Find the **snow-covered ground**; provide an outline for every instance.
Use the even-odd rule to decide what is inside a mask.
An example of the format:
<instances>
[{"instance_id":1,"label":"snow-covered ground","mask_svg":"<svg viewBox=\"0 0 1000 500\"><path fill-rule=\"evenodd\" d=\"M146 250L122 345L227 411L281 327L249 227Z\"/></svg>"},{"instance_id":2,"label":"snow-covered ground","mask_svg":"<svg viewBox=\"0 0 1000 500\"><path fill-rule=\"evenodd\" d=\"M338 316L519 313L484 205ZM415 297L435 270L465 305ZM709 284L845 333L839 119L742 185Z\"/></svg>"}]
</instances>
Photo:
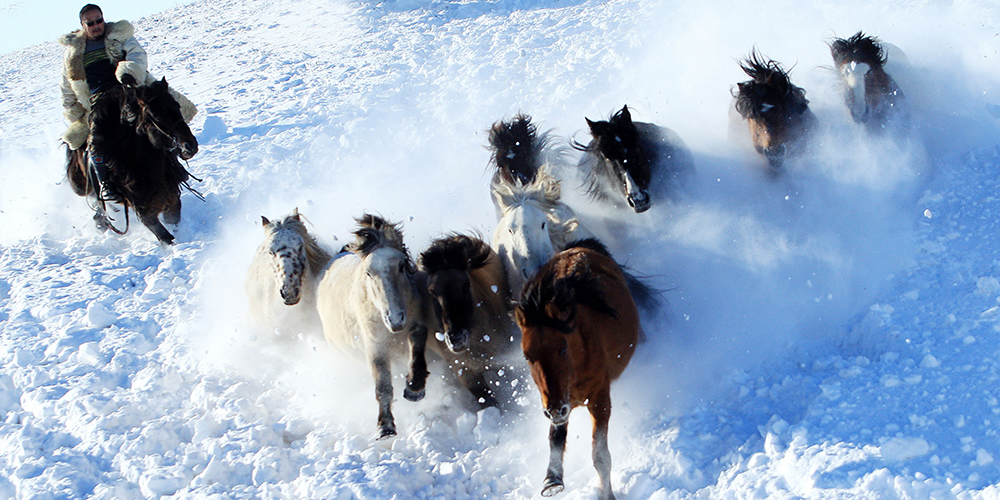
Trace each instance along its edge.
<instances>
[{"instance_id":1,"label":"snow-covered ground","mask_svg":"<svg viewBox=\"0 0 1000 500\"><path fill-rule=\"evenodd\" d=\"M165 250L140 226L124 237L96 233L86 204L63 182L62 124L56 89L61 50L51 42L0 56L0 484L0 497L25 498L511 498L537 498L547 460L547 427L532 383L518 386L519 409L474 413L468 397L435 365L425 401L395 403L398 438L374 442L376 406L367 366L325 345L317 333L287 340L251 325L242 287L246 269L261 238L260 216L281 217L297 207L326 246L340 248L358 216L368 210L401 222L413 252L449 230L491 233L496 220L489 197L485 130L496 120L524 111L561 141L587 139L584 117L601 118L628 103L636 118L673 128L692 148L698 173L683 202L638 215L593 204L581 194L573 171L563 170L565 198L618 257L666 291L667 312L645 320L648 338L614 388L611 439L614 490L623 499L742 498L999 498L1000 492L1000 232L997 172L1000 168L1000 6L971 0L820 3L532 0L333 2L322 0L216 0L133 20L156 73L187 94L202 109L192 125L203 147L190 164L206 202L185 194L177 245ZM735 62L754 47L790 68L824 127L812 154L775 181L764 175L760 159L728 137L731 86L745 78ZM890 68L912 105L915 132L900 143L866 138L840 101L825 40L864 29L892 44ZM597 479L590 462L589 418L579 409L570 423L565 499L595 498Z\"/></svg>"}]
</instances>

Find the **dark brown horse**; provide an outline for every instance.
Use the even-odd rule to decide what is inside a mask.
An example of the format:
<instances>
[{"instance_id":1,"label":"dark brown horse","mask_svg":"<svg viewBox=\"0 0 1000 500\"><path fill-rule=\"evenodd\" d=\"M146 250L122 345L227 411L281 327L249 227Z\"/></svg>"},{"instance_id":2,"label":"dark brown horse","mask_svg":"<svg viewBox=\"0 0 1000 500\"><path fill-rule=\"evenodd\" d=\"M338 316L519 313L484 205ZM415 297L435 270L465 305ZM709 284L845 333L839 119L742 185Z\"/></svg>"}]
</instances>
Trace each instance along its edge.
<instances>
[{"instance_id":1,"label":"dark brown horse","mask_svg":"<svg viewBox=\"0 0 1000 500\"><path fill-rule=\"evenodd\" d=\"M531 122L531 116L519 113L509 120L502 120L495 123L488 132L489 148L491 152L490 164L496 168L493 179L493 183L501 181L511 184L527 185L533 183L540 167L545 163L549 142L547 133L539 133L535 124Z\"/></svg>"},{"instance_id":2,"label":"dark brown horse","mask_svg":"<svg viewBox=\"0 0 1000 500\"><path fill-rule=\"evenodd\" d=\"M586 405L593 418L593 460L601 481L600 499L614 499L610 479L611 459L608 444L608 424L611 411L610 385L625 369L639 340L640 328L638 312L621 269L601 243L593 238L572 243L563 251L558 253L525 285L515 312L516 321L522 332L522 346L534 380L540 391L545 414L550 420L550 460L542 492L542 496L551 496L563 490L563 461L570 410Z\"/></svg>"},{"instance_id":3,"label":"dark brown horse","mask_svg":"<svg viewBox=\"0 0 1000 500\"><path fill-rule=\"evenodd\" d=\"M427 289L434 302L434 308L443 333L448 352L441 353L454 368L461 383L470 390L482 407L498 405L497 396L486 380L485 374L490 368L502 369L505 357L516 348L516 329L509 315L510 295L502 262L488 244L477 237L455 234L436 239L420 256L418 267L427 274Z\"/></svg>"},{"instance_id":4,"label":"dark brown horse","mask_svg":"<svg viewBox=\"0 0 1000 500\"><path fill-rule=\"evenodd\" d=\"M877 38L860 32L846 39L836 38L829 44L835 67L843 81L845 102L855 122L863 124L869 132L878 133L905 126L908 120L908 112L904 95L890 75L884 69L887 59L880 41Z\"/></svg>"},{"instance_id":5,"label":"dark brown horse","mask_svg":"<svg viewBox=\"0 0 1000 500\"><path fill-rule=\"evenodd\" d=\"M694 164L689 150L672 130L649 123L633 121L627 105L606 120L594 121L585 118L593 139L586 145L574 142L573 147L585 153L579 163L585 177L584 181L588 192L593 199L611 201L618 205L623 201L637 213L647 211L656 197L675 195L694 171Z\"/></svg>"},{"instance_id":6,"label":"dark brown horse","mask_svg":"<svg viewBox=\"0 0 1000 500\"><path fill-rule=\"evenodd\" d=\"M816 118L809 109L804 90L790 82L788 73L775 61L763 58L754 50L749 56L740 62L740 67L752 80L738 83L735 98L735 109L748 124L752 143L757 151L765 156L773 169L779 169L786 158L800 153L807 137L815 126Z\"/></svg>"},{"instance_id":7,"label":"dark brown horse","mask_svg":"<svg viewBox=\"0 0 1000 500\"><path fill-rule=\"evenodd\" d=\"M198 151L197 140L181 116L180 106L170 93L166 79L143 86L120 85L95 95L90 114L91 127L90 150L104 157L108 164L109 178L125 199L127 211L129 206L162 243L169 244L175 239L157 219L162 212L164 223L177 224L181 215L180 187L187 186L189 174L179 161L191 159ZM75 192L81 196L94 196L95 186L88 175L87 160L87 147L68 151L67 175ZM106 211L99 200L95 218L98 228L104 230L115 227L108 222Z\"/></svg>"}]
</instances>

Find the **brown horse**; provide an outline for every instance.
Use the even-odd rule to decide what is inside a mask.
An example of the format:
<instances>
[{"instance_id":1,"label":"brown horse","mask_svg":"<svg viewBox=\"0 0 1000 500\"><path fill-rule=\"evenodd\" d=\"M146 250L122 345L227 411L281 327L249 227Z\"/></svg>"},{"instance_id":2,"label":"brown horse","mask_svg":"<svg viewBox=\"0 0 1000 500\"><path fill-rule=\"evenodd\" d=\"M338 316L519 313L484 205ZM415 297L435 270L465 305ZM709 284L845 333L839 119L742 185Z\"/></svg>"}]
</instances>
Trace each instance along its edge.
<instances>
[{"instance_id":1,"label":"brown horse","mask_svg":"<svg viewBox=\"0 0 1000 500\"><path fill-rule=\"evenodd\" d=\"M610 481L611 459L608 444L608 425L611 409L610 385L625 369L639 340L640 328L638 312L621 269L601 243L592 238L571 243L566 250L558 253L525 285L515 312L516 321L522 332L522 346L534 380L540 391L545 414L550 420L550 460L542 492L542 496L551 496L563 490L563 463L569 415L573 408L586 405L593 418L593 461L601 482L600 499L614 499Z\"/></svg>"},{"instance_id":2,"label":"brown horse","mask_svg":"<svg viewBox=\"0 0 1000 500\"><path fill-rule=\"evenodd\" d=\"M829 44L835 67L843 81L845 102L855 122L864 124L867 130L874 133L880 133L893 128L905 127L908 117L908 112L904 95L895 82L884 69L887 59L879 39L860 32L846 39L836 38Z\"/></svg>"},{"instance_id":3,"label":"brown horse","mask_svg":"<svg viewBox=\"0 0 1000 500\"><path fill-rule=\"evenodd\" d=\"M806 138L815 126L816 118L809 109L804 90L790 82L789 75L778 62L764 58L755 51L739 63L741 68L752 80L738 83L735 95L735 109L748 124L752 143L757 151L765 157L773 169L779 169L786 158L800 153Z\"/></svg>"},{"instance_id":4,"label":"brown horse","mask_svg":"<svg viewBox=\"0 0 1000 500\"><path fill-rule=\"evenodd\" d=\"M180 188L187 185L189 174L179 161L194 157L198 150L197 140L183 119L179 104L170 93L167 81L163 79L144 86L120 85L95 95L90 114L92 135L89 139L89 150L104 157L108 165L109 181L115 185L125 198L126 211L130 206L143 224L150 229L162 243L171 244L175 238L157 219L162 212L164 222L175 224L180 221L181 211ZM95 187L88 174L87 146L76 150L68 150L67 175L75 194L94 197ZM97 213L93 216L99 229L125 232L111 225L102 203L98 201Z\"/></svg>"},{"instance_id":5,"label":"brown horse","mask_svg":"<svg viewBox=\"0 0 1000 500\"><path fill-rule=\"evenodd\" d=\"M437 317L444 334L444 341L449 351L441 353L456 371L460 381L484 407L498 405L497 397L485 378L485 373L492 367L502 369L502 358L515 349L515 328L508 313L510 298L504 267L497 254L480 238L456 234L436 239L420 256L418 267L427 274L427 290L434 300Z\"/></svg>"}]
</instances>

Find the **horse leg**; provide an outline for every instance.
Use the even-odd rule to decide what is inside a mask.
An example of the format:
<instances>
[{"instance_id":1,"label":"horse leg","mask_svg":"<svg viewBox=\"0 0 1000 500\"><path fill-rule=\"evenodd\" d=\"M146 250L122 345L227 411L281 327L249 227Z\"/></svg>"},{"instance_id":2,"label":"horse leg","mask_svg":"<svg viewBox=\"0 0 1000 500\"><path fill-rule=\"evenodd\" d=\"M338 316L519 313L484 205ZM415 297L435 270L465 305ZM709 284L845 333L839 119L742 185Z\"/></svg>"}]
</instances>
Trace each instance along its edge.
<instances>
[{"instance_id":1,"label":"horse leg","mask_svg":"<svg viewBox=\"0 0 1000 500\"><path fill-rule=\"evenodd\" d=\"M163 221L168 224L175 225L179 223L181 219L181 200L179 195L163 213Z\"/></svg>"},{"instance_id":2,"label":"horse leg","mask_svg":"<svg viewBox=\"0 0 1000 500\"><path fill-rule=\"evenodd\" d=\"M542 492L542 496L549 497L557 494L563 491L564 487L563 476L563 459L566 443L568 421L561 424L551 424L549 433L550 449L550 459L545 480L543 484Z\"/></svg>"},{"instance_id":3,"label":"horse leg","mask_svg":"<svg viewBox=\"0 0 1000 500\"><path fill-rule=\"evenodd\" d=\"M168 245L173 244L174 237L160 222L157 216L157 213L153 213L143 210L136 209L135 211L139 219L157 238L160 242Z\"/></svg>"},{"instance_id":4,"label":"horse leg","mask_svg":"<svg viewBox=\"0 0 1000 500\"><path fill-rule=\"evenodd\" d=\"M610 386L603 390L589 402L588 407L593 420L592 455L594 466L598 473L601 484L601 491L598 497L602 500L615 500L611 485L610 473L611 469L611 457L608 444L608 429L611 410Z\"/></svg>"},{"instance_id":5,"label":"horse leg","mask_svg":"<svg viewBox=\"0 0 1000 500\"><path fill-rule=\"evenodd\" d=\"M425 350L428 334L427 327L421 323L411 327L409 338L411 353L409 371L406 386L404 390L404 398L410 401L420 401L425 395L426 387L426 381L428 374L427 365L425 355Z\"/></svg>"},{"instance_id":6,"label":"horse leg","mask_svg":"<svg viewBox=\"0 0 1000 500\"><path fill-rule=\"evenodd\" d=\"M467 365L459 376L460 382L470 391L475 398L481 409L498 406L498 402L485 377L485 371L481 370L471 370Z\"/></svg>"},{"instance_id":7,"label":"horse leg","mask_svg":"<svg viewBox=\"0 0 1000 500\"><path fill-rule=\"evenodd\" d=\"M393 390L390 369L390 363L388 357L385 353L377 353L372 357L371 364L375 381L375 395L379 406L378 427L378 439L394 436L396 435L396 429L393 416L391 412L391 405Z\"/></svg>"}]
</instances>

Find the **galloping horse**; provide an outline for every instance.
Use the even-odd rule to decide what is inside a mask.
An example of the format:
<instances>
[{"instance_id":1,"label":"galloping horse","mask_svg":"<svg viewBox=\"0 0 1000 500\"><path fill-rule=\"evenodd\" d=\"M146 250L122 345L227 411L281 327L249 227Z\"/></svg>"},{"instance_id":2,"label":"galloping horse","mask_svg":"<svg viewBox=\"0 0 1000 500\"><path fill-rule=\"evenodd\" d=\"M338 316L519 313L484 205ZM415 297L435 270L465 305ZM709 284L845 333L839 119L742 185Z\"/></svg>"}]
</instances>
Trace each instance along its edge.
<instances>
[{"instance_id":1,"label":"galloping horse","mask_svg":"<svg viewBox=\"0 0 1000 500\"><path fill-rule=\"evenodd\" d=\"M550 148L547 134L538 134L528 115L518 114L512 120L496 122L490 130L491 163L497 168L491 182L491 194L498 216L498 226L495 230L492 245L503 263L510 291L517 293L526 280L569 240L580 238L578 231L582 232L573 210L561 201L561 188L558 180L552 176L548 157L558 157L560 153Z\"/></svg>"},{"instance_id":2,"label":"galloping horse","mask_svg":"<svg viewBox=\"0 0 1000 500\"><path fill-rule=\"evenodd\" d=\"M187 183L189 175L178 159L188 160L198 152L198 142L182 117L180 107L170 92L165 78L145 86L122 85L113 87L96 95L93 100L90 115L91 127L90 150L103 157L108 164L109 182L116 184L125 199L127 212L129 206L163 244L171 244L174 238L157 219L162 212L165 223L174 224L180 222L181 210L180 189L182 185L200 197ZM94 183L90 182L87 165L87 147L68 151L67 175L74 190L80 196L94 196ZM94 218L98 228L104 230L111 228L119 232L109 221L103 206L99 206Z\"/></svg>"},{"instance_id":3,"label":"galloping horse","mask_svg":"<svg viewBox=\"0 0 1000 500\"><path fill-rule=\"evenodd\" d=\"M740 62L740 67L752 80L738 83L735 98L735 109L748 124L752 143L758 152L766 157L771 167L776 171L786 158L801 152L805 140L816 124L816 118L809 109L804 90L792 84L786 71L776 61L764 59L754 50L749 56Z\"/></svg>"},{"instance_id":4,"label":"galloping horse","mask_svg":"<svg viewBox=\"0 0 1000 500\"><path fill-rule=\"evenodd\" d=\"M484 376L490 366L502 366L501 357L511 352L516 345L513 334L516 330L508 314L510 295L503 266L497 254L481 239L464 235L455 234L436 239L419 257L419 268L427 274L428 291L436 302L435 309L450 353L441 353L456 370L459 379L484 406L494 406L498 403L494 393L489 387Z\"/></svg>"},{"instance_id":5,"label":"galloping horse","mask_svg":"<svg viewBox=\"0 0 1000 500\"><path fill-rule=\"evenodd\" d=\"M265 239L258 248L248 269L245 285L251 316L258 324L278 329L283 332L297 330L301 331L320 324L316 308L316 289L322 270L331 259L331 255L323 248L309 232L297 209L282 220L271 221L262 216Z\"/></svg>"},{"instance_id":6,"label":"galloping horse","mask_svg":"<svg viewBox=\"0 0 1000 500\"><path fill-rule=\"evenodd\" d=\"M427 302L422 300L420 290L427 285L415 280L416 269L403 242L403 236L399 226L374 215L365 214L358 222L359 227L355 232L356 240L343 248L349 253L334 259L322 276L317 292L317 307L326 339L331 343L345 350L363 353L370 364L375 381L375 396L379 406L378 439L397 434L391 410L393 390L391 368L392 360L409 356L409 366L404 397L412 402L424 398L427 373L425 350L428 330L423 318L428 317Z\"/></svg>"},{"instance_id":7,"label":"galloping horse","mask_svg":"<svg viewBox=\"0 0 1000 500\"><path fill-rule=\"evenodd\" d=\"M491 187L494 203L502 214L494 233L492 244L504 266L509 288L512 292L519 291L525 283L550 257L585 230L581 228L571 209L560 201L561 191L559 182L544 168L536 173L535 180L526 186L519 183L494 182Z\"/></svg>"},{"instance_id":8,"label":"galloping horse","mask_svg":"<svg viewBox=\"0 0 1000 500\"><path fill-rule=\"evenodd\" d=\"M613 499L610 476L611 458L608 446L608 425L611 409L610 385L624 370L634 352L640 329L638 313L619 265L613 260L605 247L597 240L589 239L571 243L567 249L555 255L524 288L515 312L516 321L522 332L522 347L529 364L533 378L540 391L544 412L550 421L550 459L542 491L542 496L551 496L563 490L563 463L569 415L573 408L586 405L593 419L593 460L601 481L600 499Z\"/></svg>"},{"instance_id":9,"label":"galloping horse","mask_svg":"<svg viewBox=\"0 0 1000 500\"><path fill-rule=\"evenodd\" d=\"M622 200L637 213L645 212L651 205L651 191L674 195L694 170L693 160L689 151L674 131L650 123L633 121L627 105L604 121L595 121L585 118L593 138L589 144L584 145L574 141L574 147L585 153L578 164L584 173L588 193L596 200L609 200L614 197L618 206Z\"/></svg>"},{"instance_id":10,"label":"galloping horse","mask_svg":"<svg viewBox=\"0 0 1000 500\"><path fill-rule=\"evenodd\" d=\"M884 69L887 58L880 42L876 37L865 35L861 31L846 39L836 38L829 44L835 67L842 79L845 102L855 122L863 124L871 132L880 133L893 127L904 127L909 117L904 95L895 82Z\"/></svg>"}]
</instances>

